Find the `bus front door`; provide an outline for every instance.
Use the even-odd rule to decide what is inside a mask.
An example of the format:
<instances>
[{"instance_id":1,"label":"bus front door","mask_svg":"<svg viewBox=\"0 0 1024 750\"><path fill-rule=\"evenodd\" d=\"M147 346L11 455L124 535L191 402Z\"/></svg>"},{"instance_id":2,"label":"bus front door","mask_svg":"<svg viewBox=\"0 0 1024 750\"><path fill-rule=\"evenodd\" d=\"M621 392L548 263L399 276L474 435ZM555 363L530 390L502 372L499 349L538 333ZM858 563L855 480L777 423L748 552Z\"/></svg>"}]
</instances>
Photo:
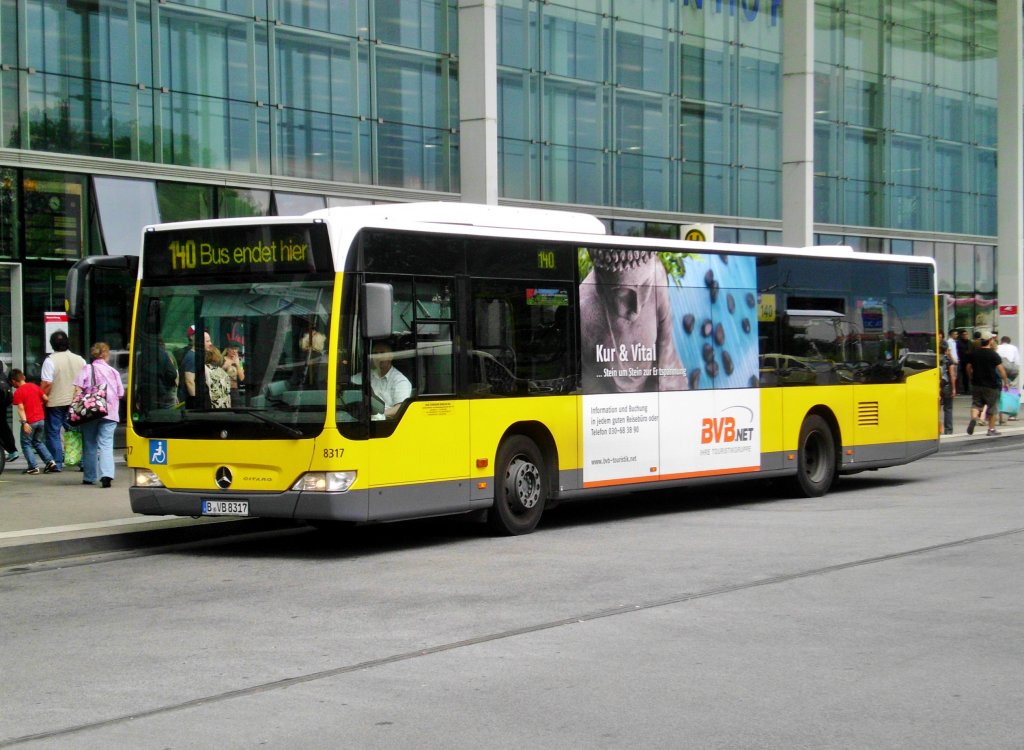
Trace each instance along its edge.
<instances>
[{"instance_id":1,"label":"bus front door","mask_svg":"<svg viewBox=\"0 0 1024 750\"><path fill-rule=\"evenodd\" d=\"M415 338L393 347L382 342L374 343L371 365L380 372L382 358L401 373L401 385L389 383L388 403L371 404L373 413L370 423L370 517L377 520L468 511L470 499L469 463L469 401L454 398L454 365L453 326L452 322L418 321L413 325ZM378 377L375 382L378 389L383 388ZM403 399L398 406L393 405L396 399Z\"/></svg>"},{"instance_id":2,"label":"bus front door","mask_svg":"<svg viewBox=\"0 0 1024 750\"><path fill-rule=\"evenodd\" d=\"M469 510L470 494L469 465L469 401L453 400L411 401L393 426L379 421L373 423L372 437L369 441L369 514L371 520L383 520L436 514L455 513Z\"/></svg>"}]
</instances>

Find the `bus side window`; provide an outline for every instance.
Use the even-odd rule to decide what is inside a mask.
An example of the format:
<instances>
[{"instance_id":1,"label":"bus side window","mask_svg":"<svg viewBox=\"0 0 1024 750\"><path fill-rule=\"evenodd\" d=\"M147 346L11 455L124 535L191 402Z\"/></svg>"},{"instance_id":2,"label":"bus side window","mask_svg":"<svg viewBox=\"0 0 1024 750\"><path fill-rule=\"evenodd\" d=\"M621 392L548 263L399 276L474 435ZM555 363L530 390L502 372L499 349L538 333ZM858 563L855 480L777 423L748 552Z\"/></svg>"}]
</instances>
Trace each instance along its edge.
<instances>
[{"instance_id":1,"label":"bus side window","mask_svg":"<svg viewBox=\"0 0 1024 750\"><path fill-rule=\"evenodd\" d=\"M417 364L416 371L418 380L416 387L419 395L449 395L454 392L452 327L450 323L417 324Z\"/></svg>"},{"instance_id":2,"label":"bus side window","mask_svg":"<svg viewBox=\"0 0 1024 750\"><path fill-rule=\"evenodd\" d=\"M505 299L483 296L475 300L475 323L472 349L487 354L511 372L515 372L515 345L512 312L508 303Z\"/></svg>"},{"instance_id":3,"label":"bus side window","mask_svg":"<svg viewBox=\"0 0 1024 750\"><path fill-rule=\"evenodd\" d=\"M452 308L452 291L454 280L443 277L422 277L379 275L367 275L367 281L388 282L394 291L392 325L392 336L389 342L393 350L392 365L410 381L413 398L423 395L451 395L454 391L454 362ZM356 364L353 371L358 372L360 364Z\"/></svg>"},{"instance_id":4,"label":"bus side window","mask_svg":"<svg viewBox=\"0 0 1024 750\"><path fill-rule=\"evenodd\" d=\"M470 395L508 396L513 395L567 393L576 389L574 346L573 288L569 285L560 287L549 283L487 281L478 283L474 290L472 340L469 345L471 378Z\"/></svg>"},{"instance_id":5,"label":"bus side window","mask_svg":"<svg viewBox=\"0 0 1024 750\"><path fill-rule=\"evenodd\" d=\"M444 277L416 277L414 286L415 290L416 388L419 395L449 395L454 393L453 338L452 333L453 297L454 280Z\"/></svg>"}]
</instances>

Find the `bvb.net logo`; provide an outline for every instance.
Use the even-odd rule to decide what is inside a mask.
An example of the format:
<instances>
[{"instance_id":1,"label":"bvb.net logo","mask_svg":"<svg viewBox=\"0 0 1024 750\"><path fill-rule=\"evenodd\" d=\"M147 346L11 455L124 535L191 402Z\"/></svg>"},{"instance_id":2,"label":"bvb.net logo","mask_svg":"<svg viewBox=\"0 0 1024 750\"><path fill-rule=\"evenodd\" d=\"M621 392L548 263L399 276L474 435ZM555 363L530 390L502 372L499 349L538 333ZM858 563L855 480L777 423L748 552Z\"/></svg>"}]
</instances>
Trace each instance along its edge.
<instances>
[{"instance_id":1,"label":"bvb.net logo","mask_svg":"<svg viewBox=\"0 0 1024 750\"><path fill-rule=\"evenodd\" d=\"M718 444L723 443L749 443L753 438L754 431L753 422L753 412L747 407L738 406L733 408L747 413L743 419L747 426L739 425L735 418L730 416L702 418L701 423L701 431L700 442L705 445L712 443Z\"/></svg>"}]
</instances>

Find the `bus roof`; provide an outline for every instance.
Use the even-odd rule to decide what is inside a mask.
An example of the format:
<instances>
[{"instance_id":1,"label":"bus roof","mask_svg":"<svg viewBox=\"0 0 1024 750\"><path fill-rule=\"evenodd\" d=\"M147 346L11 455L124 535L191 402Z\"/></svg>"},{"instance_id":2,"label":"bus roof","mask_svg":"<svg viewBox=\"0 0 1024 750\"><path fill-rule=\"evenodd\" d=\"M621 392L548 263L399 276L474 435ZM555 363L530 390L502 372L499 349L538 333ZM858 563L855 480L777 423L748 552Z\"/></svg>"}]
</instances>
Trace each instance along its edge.
<instances>
[{"instance_id":1,"label":"bus roof","mask_svg":"<svg viewBox=\"0 0 1024 750\"><path fill-rule=\"evenodd\" d=\"M433 224L567 233L604 235L606 231L604 224L595 216L579 212L506 206L434 201L428 202L320 209L305 215L311 217L356 216L362 224L382 225L414 223L418 225Z\"/></svg>"},{"instance_id":2,"label":"bus roof","mask_svg":"<svg viewBox=\"0 0 1024 750\"><path fill-rule=\"evenodd\" d=\"M509 236L510 229L518 238L555 241L568 239L563 235L577 235L582 242L604 245L625 245L683 252L772 253L834 258L864 256L846 245L789 247L637 237L607 234L604 224L596 217L586 213L527 207L501 206L454 202L416 202L412 203L325 208L305 214L304 218L321 219L333 224L332 233L339 231L337 246L344 254L352 237L362 228L373 227L420 231L436 231L448 234L463 233L478 236ZM933 260L923 257L871 254L872 259L884 262L934 264Z\"/></svg>"},{"instance_id":3,"label":"bus roof","mask_svg":"<svg viewBox=\"0 0 1024 750\"><path fill-rule=\"evenodd\" d=\"M768 246L609 235L600 219L592 215L573 211L453 202L423 202L321 208L300 216L272 216L203 220L147 226L142 232L208 226L270 224L322 221L329 224L336 261L342 269L353 238L364 228L371 227L410 231L433 231L444 234L462 234L474 236L509 237L555 242L575 240L588 245L619 246L696 253L739 253L841 258L863 257L868 254L854 251L851 247L839 245L796 247ZM921 256L907 256L871 253L872 261L895 263L913 263L935 267L934 259Z\"/></svg>"}]
</instances>

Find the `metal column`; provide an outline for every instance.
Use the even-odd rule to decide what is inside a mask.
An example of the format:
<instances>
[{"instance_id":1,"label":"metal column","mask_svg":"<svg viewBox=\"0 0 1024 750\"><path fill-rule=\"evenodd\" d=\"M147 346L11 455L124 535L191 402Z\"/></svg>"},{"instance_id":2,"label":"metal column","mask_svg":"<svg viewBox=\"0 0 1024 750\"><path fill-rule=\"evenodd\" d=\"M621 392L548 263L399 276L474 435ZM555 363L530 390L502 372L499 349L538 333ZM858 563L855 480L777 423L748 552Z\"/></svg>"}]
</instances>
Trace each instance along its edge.
<instances>
[{"instance_id":1,"label":"metal column","mask_svg":"<svg viewBox=\"0 0 1024 750\"><path fill-rule=\"evenodd\" d=\"M23 341L24 333L22 268L20 263L1 262L0 267L0 280L9 280L6 304L0 302L0 313L9 311L8 315L0 315L1 324L9 327L7 334L11 343L9 362L5 361L8 372L13 368L24 369L24 350ZM9 419L15 439L16 449L20 449L18 438L21 430L16 408L12 406L9 413ZM0 284L0 295L4 292ZM2 352L5 356L9 352Z\"/></svg>"},{"instance_id":2,"label":"metal column","mask_svg":"<svg viewBox=\"0 0 1024 750\"><path fill-rule=\"evenodd\" d=\"M783 101L782 106L782 244L791 247L801 247L813 244L814 136L813 110L814 100L814 0L786 0L782 26Z\"/></svg>"},{"instance_id":3,"label":"metal column","mask_svg":"<svg viewBox=\"0 0 1024 750\"><path fill-rule=\"evenodd\" d=\"M1024 156L1022 152L1022 133L1024 129L1024 96L1022 92L1022 6L1020 0L997 0L998 33L997 72L997 138L998 152L997 175L997 224L998 240L996 261L998 300L1001 307L1016 306L1017 314L999 316L997 325L1000 335L1009 335L1019 348L1024 340L1024 318L1021 314L1022 296L1022 253L1024 249Z\"/></svg>"},{"instance_id":4,"label":"metal column","mask_svg":"<svg viewBox=\"0 0 1024 750\"><path fill-rule=\"evenodd\" d=\"M497 94L497 29L495 0L460 0L458 21L459 31L460 169L462 201L495 205L498 201Z\"/></svg>"}]
</instances>

